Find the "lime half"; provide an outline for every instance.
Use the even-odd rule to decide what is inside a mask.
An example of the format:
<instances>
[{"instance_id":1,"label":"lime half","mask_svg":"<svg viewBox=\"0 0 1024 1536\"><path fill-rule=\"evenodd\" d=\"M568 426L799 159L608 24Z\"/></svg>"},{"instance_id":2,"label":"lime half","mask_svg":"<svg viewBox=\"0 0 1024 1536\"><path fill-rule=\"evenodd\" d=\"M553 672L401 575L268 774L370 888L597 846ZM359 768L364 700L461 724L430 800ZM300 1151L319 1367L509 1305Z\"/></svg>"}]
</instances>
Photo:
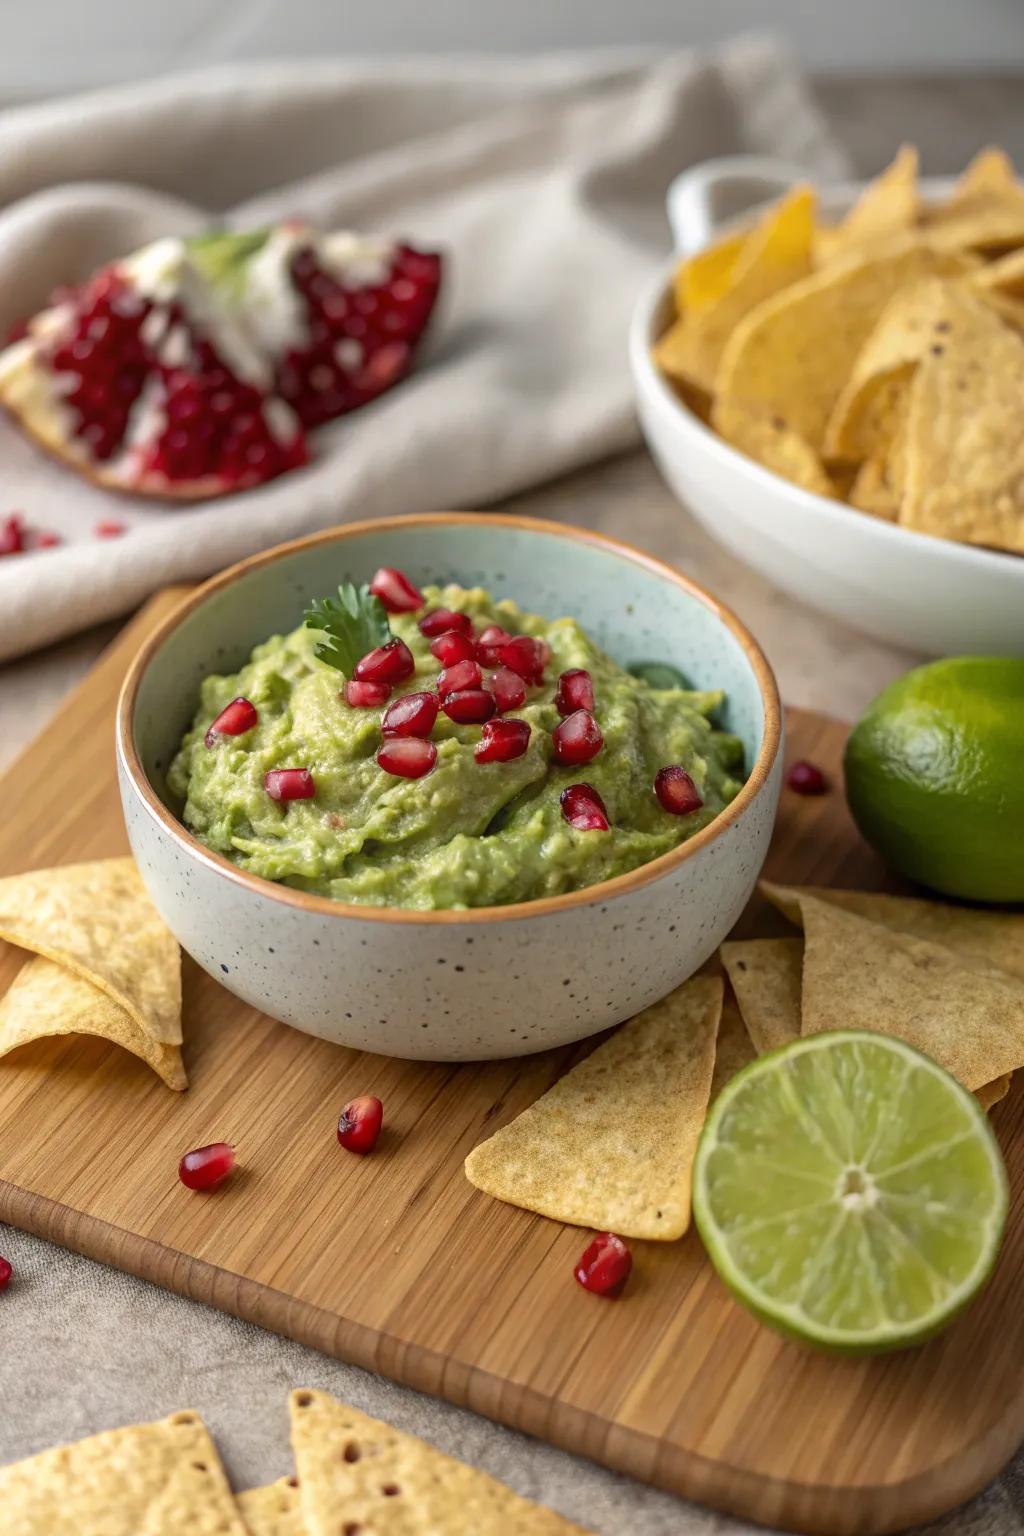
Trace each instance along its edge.
<instances>
[{"instance_id":1,"label":"lime half","mask_svg":"<svg viewBox=\"0 0 1024 1536\"><path fill-rule=\"evenodd\" d=\"M943 1328L974 1296L990 1274L1001 1242L1008 1200L1006 1171L994 1135L974 1096L930 1059L898 1039L861 1031L841 1031L803 1038L755 1060L726 1085L709 1112L694 1165L694 1217L716 1271L738 1299L767 1324L819 1348L855 1352L894 1350L917 1344Z\"/></svg>"}]
</instances>

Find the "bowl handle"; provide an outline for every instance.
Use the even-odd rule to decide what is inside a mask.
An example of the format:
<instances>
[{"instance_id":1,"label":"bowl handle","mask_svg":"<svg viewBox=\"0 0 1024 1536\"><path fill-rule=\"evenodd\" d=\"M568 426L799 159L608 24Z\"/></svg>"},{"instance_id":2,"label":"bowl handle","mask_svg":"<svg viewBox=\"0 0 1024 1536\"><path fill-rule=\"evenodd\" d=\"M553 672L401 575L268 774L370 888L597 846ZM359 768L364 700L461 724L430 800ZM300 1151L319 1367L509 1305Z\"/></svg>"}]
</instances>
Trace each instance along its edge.
<instances>
[{"instance_id":1,"label":"bowl handle","mask_svg":"<svg viewBox=\"0 0 1024 1536\"><path fill-rule=\"evenodd\" d=\"M710 160L681 173L670 185L667 195L667 210L677 252L683 256L693 255L709 243L723 223L730 221L754 206L780 195L796 182L806 179L807 171L793 162L760 156L732 156Z\"/></svg>"}]
</instances>

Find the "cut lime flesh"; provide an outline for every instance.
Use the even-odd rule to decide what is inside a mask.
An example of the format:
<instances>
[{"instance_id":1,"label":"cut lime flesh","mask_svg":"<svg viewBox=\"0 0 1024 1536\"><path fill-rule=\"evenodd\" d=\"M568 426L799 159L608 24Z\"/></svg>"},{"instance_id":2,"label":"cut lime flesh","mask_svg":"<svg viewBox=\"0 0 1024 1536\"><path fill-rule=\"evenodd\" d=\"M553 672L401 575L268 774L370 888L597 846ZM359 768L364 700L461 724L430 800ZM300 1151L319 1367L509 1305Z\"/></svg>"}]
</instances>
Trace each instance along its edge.
<instances>
[{"instance_id":1,"label":"cut lime flesh","mask_svg":"<svg viewBox=\"0 0 1024 1536\"><path fill-rule=\"evenodd\" d=\"M928 1058L898 1039L860 1031L840 1031L804 1038L757 1059L736 1076L716 1099L705 1124L695 1162L693 1196L694 1218L716 1270L738 1299L769 1325L818 1347L855 1353L907 1348L935 1334L972 1299L991 1272L1001 1242L1008 1200L1006 1171L991 1127L973 1095Z\"/></svg>"}]
</instances>

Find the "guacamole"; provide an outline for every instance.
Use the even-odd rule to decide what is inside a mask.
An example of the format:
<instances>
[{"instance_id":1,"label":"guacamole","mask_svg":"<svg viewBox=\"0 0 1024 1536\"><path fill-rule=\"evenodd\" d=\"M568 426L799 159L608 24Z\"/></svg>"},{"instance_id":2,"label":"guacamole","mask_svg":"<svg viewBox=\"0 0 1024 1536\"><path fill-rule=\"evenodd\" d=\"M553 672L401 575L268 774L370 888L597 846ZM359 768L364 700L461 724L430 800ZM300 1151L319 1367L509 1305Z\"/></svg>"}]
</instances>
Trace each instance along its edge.
<instances>
[{"instance_id":1,"label":"guacamole","mask_svg":"<svg viewBox=\"0 0 1024 1536\"><path fill-rule=\"evenodd\" d=\"M652 685L605 656L573 618L548 621L479 589L425 587L423 610L389 615L392 633L408 644L416 672L395 688L392 697L433 687L441 670L416 620L441 606L470 617L477 633L490 625L547 642L552 654L542 684L528 688L524 705L507 713L531 725L527 748L511 761L478 762L474 754L483 728L455 723L440 711L430 735L438 753L432 771L418 779L395 777L378 766L382 708L355 708L346 703L342 673L316 656L317 632L305 626L260 644L237 674L206 677L196 718L168 772L169 789L181 801L183 822L207 845L249 872L343 902L433 910L471 908L533 900L577 890L634 869L671 850L708 824L736 796L742 781L742 745L711 723L723 694ZM590 673L603 746L594 759L576 767L556 762L551 734L563 723L554 699L559 675L572 668ZM689 815L668 814L653 791L654 778L665 765L683 765L704 803ZM608 831L581 831L566 823L561 792L581 782L596 789L608 812ZM316 794L284 803L273 799L263 784L268 771L297 768L310 770ZM237 697L255 706L256 724L242 733L205 739L213 721Z\"/></svg>"}]
</instances>

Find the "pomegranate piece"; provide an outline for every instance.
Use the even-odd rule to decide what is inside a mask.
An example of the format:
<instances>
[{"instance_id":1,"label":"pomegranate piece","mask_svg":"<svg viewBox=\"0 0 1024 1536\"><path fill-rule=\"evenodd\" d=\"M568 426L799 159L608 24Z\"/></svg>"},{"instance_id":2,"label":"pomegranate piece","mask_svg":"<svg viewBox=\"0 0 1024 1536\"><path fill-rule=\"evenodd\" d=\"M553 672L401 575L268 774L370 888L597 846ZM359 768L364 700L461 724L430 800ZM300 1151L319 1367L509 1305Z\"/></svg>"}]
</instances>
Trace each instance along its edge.
<instances>
[{"instance_id":1,"label":"pomegranate piece","mask_svg":"<svg viewBox=\"0 0 1024 1536\"><path fill-rule=\"evenodd\" d=\"M594 711L595 699L593 683L589 672L584 669L571 669L562 673L558 681L555 698L555 704L560 715L566 717L578 710Z\"/></svg>"},{"instance_id":2,"label":"pomegranate piece","mask_svg":"<svg viewBox=\"0 0 1024 1536\"><path fill-rule=\"evenodd\" d=\"M474 724L488 721L494 713L496 707L493 695L482 688L472 688L448 693L443 697L441 706L445 714L453 721L460 724Z\"/></svg>"},{"instance_id":3,"label":"pomegranate piece","mask_svg":"<svg viewBox=\"0 0 1024 1536\"><path fill-rule=\"evenodd\" d=\"M0 556L11 555L23 552L25 548L25 529L23 516L16 512L10 514L0 522Z\"/></svg>"},{"instance_id":4,"label":"pomegranate piece","mask_svg":"<svg viewBox=\"0 0 1024 1536\"><path fill-rule=\"evenodd\" d=\"M369 584L369 591L380 600L387 612L392 613L413 612L423 606L423 596L405 574L396 568L380 567Z\"/></svg>"},{"instance_id":5,"label":"pomegranate piece","mask_svg":"<svg viewBox=\"0 0 1024 1536\"><path fill-rule=\"evenodd\" d=\"M444 608L429 611L419 622L419 629L425 637L432 638L451 631L470 636L472 629L472 622L469 615Z\"/></svg>"},{"instance_id":6,"label":"pomegranate piece","mask_svg":"<svg viewBox=\"0 0 1024 1536\"><path fill-rule=\"evenodd\" d=\"M474 750L475 760L480 763L505 762L521 757L528 748L531 732L528 722L518 719L491 719L483 724L481 739Z\"/></svg>"},{"instance_id":7,"label":"pomegranate piece","mask_svg":"<svg viewBox=\"0 0 1024 1536\"><path fill-rule=\"evenodd\" d=\"M588 784L581 783L569 786L561 792L560 801L563 817L570 826L579 831L609 831L610 824L604 802L598 791Z\"/></svg>"},{"instance_id":8,"label":"pomegranate piece","mask_svg":"<svg viewBox=\"0 0 1024 1536\"><path fill-rule=\"evenodd\" d=\"M6 1289L9 1284L12 1277L13 1271L11 1264L6 1258L0 1256L0 1291Z\"/></svg>"},{"instance_id":9,"label":"pomegranate piece","mask_svg":"<svg viewBox=\"0 0 1024 1536\"><path fill-rule=\"evenodd\" d=\"M591 761L602 749L604 742L603 734L593 717L586 709L579 708L563 720L553 733L554 754L558 762L567 765L577 765Z\"/></svg>"},{"instance_id":10,"label":"pomegranate piece","mask_svg":"<svg viewBox=\"0 0 1024 1536\"><path fill-rule=\"evenodd\" d=\"M512 637L498 626L492 625L487 627L476 637L475 648L476 659L482 666L493 668L501 664L501 653L505 645L509 643Z\"/></svg>"},{"instance_id":11,"label":"pomegranate piece","mask_svg":"<svg viewBox=\"0 0 1024 1536\"><path fill-rule=\"evenodd\" d=\"M234 1148L227 1143L217 1142L190 1151L181 1158L178 1171L180 1180L187 1188L198 1191L212 1190L225 1181L231 1173L236 1161Z\"/></svg>"},{"instance_id":12,"label":"pomegranate piece","mask_svg":"<svg viewBox=\"0 0 1024 1536\"><path fill-rule=\"evenodd\" d=\"M500 666L488 679L487 688L493 694L499 713L518 708L526 701L526 685L522 678L508 667Z\"/></svg>"},{"instance_id":13,"label":"pomegranate piece","mask_svg":"<svg viewBox=\"0 0 1024 1536\"><path fill-rule=\"evenodd\" d=\"M390 684L353 680L346 682L344 693L345 700L351 707L362 708L378 706L386 703L392 692Z\"/></svg>"},{"instance_id":14,"label":"pomegranate piece","mask_svg":"<svg viewBox=\"0 0 1024 1536\"><path fill-rule=\"evenodd\" d=\"M254 728L258 722L258 711L247 698L240 696L232 701L219 713L206 732L204 740L206 746L211 749L222 736L237 736Z\"/></svg>"},{"instance_id":15,"label":"pomegranate piece","mask_svg":"<svg viewBox=\"0 0 1024 1536\"><path fill-rule=\"evenodd\" d=\"M500 649L499 658L501 663L517 674L528 683L539 684L543 679L544 668L546 663L545 651L540 642L528 636L522 635L509 639Z\"/></svg>"},{"instance_id":16,"label":"pomegranate piece","mask_svg":"<svg viewBox=\"0 0 1024 1536\"><path fill-rule=\"evenodd\" d=\"M474 664L475 646L471 636L456 630L449 630L432 639L429 647L431 654L447 668L468 660Z\"/></svg>"},{"instance_id":17,"label":"pomegranate piece","mask_svg":"<svg viewBox=\"0 0 1024 1536\"><path fill-rule=\"evenodd\" d=\"M480 687L482 679L481 669L476 661L469 659L463 659L445 668L439 674L436 685L438 694L443 700L447 694L466 689L476 689Z\"/></svg>"},{"instance_id":18,"label":"pomegranate piece","mask_svg":"<svg viewBox=\"0 0 1024 1536\"><path fill-rule=\"evenodd\" d=\"M582 1253L574 1269L574 1277L581 1287L595 1294L611 1297L619 1295L627 1280L632 1268L632 1255L626 1244L615 1234L604 1232L598 1234Z\"/></svg>"},{"instance_id":19,"label":"pomegranate piece","mask_svg":"<svg viewBox=\"0 0 1024 1536\"><path fill-rule=\"evenodd\" d=\"M654 780L654 792L663 809L673 815L682 816L691 814L702 807L704 802L690 774L679 765L669 765L659 770Z\"/></svg>"},{"instance_id":20,"label":"pomegranate piece","mask_svg":"<svg viewBox=\"0 0 1024 1536\"><path fill-rule=\"evenodd\" d=\"M382 770L396 777L418 779L430 772L436 763L437 749L433 742L416 737L387 737L376 754L376 762Z\"/></svg>"},{"instance_id":21,"label":"pomegranate piece","mask_svg":"<svg viewBox=\"0 0 1024 1536\"><path fill-rule=\"evenodd\" d=\"M427 737L433 728L438 714L439 702L437 695L431 692L415 692L401 696L389 705L382 717L381 727L384 736L405 737Z\"/></svg>"},{"instance_id":22,"label":"pomegranate piece","mask_svg":"<svg viewBox=\"0 0 1024 1536\"><path fill-rule=\"evenodd\" d=\"M269 770L264 777L264 788L269 797L278 802L285 802L314 798L316 791L314 779L308 769L302 768Z\"/></svg>"},{"instance_id":23,"label":"pomegranate piece","mask_svg":"<svg viewBox=\"0 0 1024 1536\"><path fill-rule=\"evenodd\" d=\"M408 646L398 637L369 652L356 664L353 676L355 681L379 683L391 685L403 681L415 672L415 660Z\"/></svg>"},{"instance_id":24,"label":"pomegranate piece","mask_svg":"<svg viewBox=\"0 0 1024 1536\"><path fill-rule=\"evenodd\" d=\"M810 762L800 760L793 764L787 773L786 780L787 787L799 794L813 796L824 794L828 789L828 781L822 770Z\"/></svg>"},{"instance_id":25,"label":"pomegranate piece","mask_svg":"<svg viewBox=\"0 0 1024 1536\"><path fill-rule=\"evenodd\" d=\"M382 1127L383 1117L383 1105L379 1098L372 1096L359 1096L344 1107L339 1118L337 1130L338 1141L347 1150L362 1155L369 1153L375 1147Z\"/></svg>"}]
</instances>

